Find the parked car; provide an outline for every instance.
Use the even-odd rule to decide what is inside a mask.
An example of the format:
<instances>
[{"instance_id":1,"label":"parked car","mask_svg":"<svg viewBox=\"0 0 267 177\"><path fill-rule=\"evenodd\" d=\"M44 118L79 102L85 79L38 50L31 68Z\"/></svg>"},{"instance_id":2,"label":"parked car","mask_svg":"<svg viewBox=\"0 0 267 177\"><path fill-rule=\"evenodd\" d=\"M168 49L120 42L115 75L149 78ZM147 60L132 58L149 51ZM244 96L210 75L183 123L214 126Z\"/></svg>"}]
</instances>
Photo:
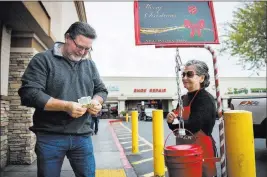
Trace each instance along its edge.
<instances>
[{"instance_id":1,"label":"parked car","mask_svg":"<svg viewBox=\"0 0 267 177\"><path fill-rule=\"evenodd\" d=\"M157 109L153 108L145 108L144 112L143 112L138 115L142 118L139 120L145 120L143 121L152 120L152 111Z\"/></svg>"},{"instance_id":2,"label":"parked car","mask_svg":"<svg viewBox=\"0 0 267 177\"><path fill-rule=\"evenodd\" d=\"M115 106L111 106L110 108L111 114L116 115L118 115L118 106L116 104Z\"/></svg>"},{"instance_id":3,"label":"parked car","mask_svg":"<svg viewBox=\"0 0 267 177\"><path fill-rule=\"evenodd\" d=\"M253 96L233 96L228 98L228 107L233 110L244 110L252 112L253 120L253 126L254 134L254 138L265 138L266 140L266 149L267 147L267 112L266 108L267 104L266 105L267 96L257 96L259 97Z\"/></svg>"}]
</instances>

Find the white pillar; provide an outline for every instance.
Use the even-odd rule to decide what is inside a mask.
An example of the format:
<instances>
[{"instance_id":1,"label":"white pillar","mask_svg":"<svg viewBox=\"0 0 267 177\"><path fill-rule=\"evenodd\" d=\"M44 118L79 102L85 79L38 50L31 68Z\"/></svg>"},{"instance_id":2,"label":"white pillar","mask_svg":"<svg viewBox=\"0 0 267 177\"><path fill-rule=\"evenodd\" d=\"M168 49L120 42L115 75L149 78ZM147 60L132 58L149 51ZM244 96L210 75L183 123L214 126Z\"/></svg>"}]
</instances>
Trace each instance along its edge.
<instances>
[{"instance_id":1,"label":"white pillar","mask_svg":"<svg viewBox=\"0 0 267 177\"><path fill-rule=\"evenodd\" d=\"M178 100L173 100L172 103L173 109L176 109L178 102Z\"/></svg>"},{"instance_id":2,"label":"white pillar","mask_svg":"<svg viewBox=\"0 0 267 177\"><path fill-rule=\"evenodd\" d=\"M11 29L7 29L4 25L2 29L0 27L0 33L2 33L1 37L2 36L0 43L1 44L0 49L1 57L0 55L1 61L1 95L3 95L8 96L8 92L9 72L10 56L11 42ZM16 71L15 69L14 73Z\"/></svg>"},{"instance_id":3,"label":"white pillar","mask_svg":"<svg viewBox=\"0 0 267 177\"><path fill-rule=\"evenodd\" d=\"M171 112L174 108L172 102L172 100L168 100L168 112Z\"/></svg>"},{"instance_id":4,"label":"white pillar","mask_svg":"<svg viewBox=\"0 0 267 177\"><path fill-rule=\"evenodd\" d=\"M118 113L120 114L121 111L125 111L125 101L124 100L120 100L118 106Z\"/></svg>"}]
</instances>

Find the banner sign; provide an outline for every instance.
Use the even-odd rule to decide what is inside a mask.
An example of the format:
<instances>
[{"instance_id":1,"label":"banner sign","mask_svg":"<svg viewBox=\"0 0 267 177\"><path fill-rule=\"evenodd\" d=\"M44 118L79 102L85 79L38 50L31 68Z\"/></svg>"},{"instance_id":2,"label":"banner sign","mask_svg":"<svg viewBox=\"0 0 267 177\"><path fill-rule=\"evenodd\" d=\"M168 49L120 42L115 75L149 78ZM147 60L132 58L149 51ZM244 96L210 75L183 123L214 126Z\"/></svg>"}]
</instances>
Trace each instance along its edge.
<instances>
[{"instance_id":1,"label":"banner sign","mask_svg":"<svg viewBox=\"0 0 267 177\"><path fill-rule=\"evenodd\" d=\"M135 35L135 39L136 45L151 45L174 44L188 44L192 46L197 46L201 44L219 44L217 29L214 15L213 4L211 1L142 1L134 1Z\"/></svg>"}]
</instances>

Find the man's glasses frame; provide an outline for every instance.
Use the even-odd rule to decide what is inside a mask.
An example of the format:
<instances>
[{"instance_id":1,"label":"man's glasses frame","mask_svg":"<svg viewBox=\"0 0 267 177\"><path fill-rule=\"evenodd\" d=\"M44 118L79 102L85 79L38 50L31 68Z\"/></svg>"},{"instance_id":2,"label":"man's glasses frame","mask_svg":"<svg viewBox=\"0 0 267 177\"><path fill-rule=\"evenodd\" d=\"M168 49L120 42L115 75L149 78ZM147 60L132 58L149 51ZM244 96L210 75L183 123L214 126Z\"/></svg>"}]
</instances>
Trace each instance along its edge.
<instances>
[{"instance_id":1,"label":"man's glasses frame","mask_svg":"<svg viewBox=\"0 0 267 177\"><path fill-rule=\"evenodd\" d=\"M73 38L71 38L74 43L77 49L78 48L80 50L85 50L87 53L87 51L91 52L93 50L91 46L91 48L86 48L82 46L77 44Z\"/></svg>"}]
</instances>

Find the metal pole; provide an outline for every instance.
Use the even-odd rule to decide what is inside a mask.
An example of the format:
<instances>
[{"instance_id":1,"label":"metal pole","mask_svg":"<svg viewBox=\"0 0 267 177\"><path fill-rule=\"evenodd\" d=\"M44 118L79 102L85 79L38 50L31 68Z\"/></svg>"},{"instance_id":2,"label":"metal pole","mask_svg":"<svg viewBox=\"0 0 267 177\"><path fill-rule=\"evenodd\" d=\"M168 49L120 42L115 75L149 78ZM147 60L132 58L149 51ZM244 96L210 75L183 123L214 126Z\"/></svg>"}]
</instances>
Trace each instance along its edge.
<instances>
[{"instance_id":1,"label":"metal pole","mask_svg":"<svg viewBox=\"0 0 267 177\"><path fill-rule=\"evenodd\" d=\"M128 122L128 113L126 113L126 122Z\"/></svg>"},{"instance_id":2,"label":"metal pole","mask_svg":"<svg viewBox=\"0 0 267 177\"><path fill-rule=\"evenodd\" d=\"M132 111L131 121L132 123L132 153L135 154L139 153L138 138L138 112L136 111Z\"/></svg>"},{"instance_id":3,"label":"metal pole","mask_svg":"<svg viewBox=\"0 0 267 177\"><path fill-rule=\"evenodd\" d=\"M154 172L154 176L158 176L161 177L165 176L165 165L163 153L164 146L164 142L163 117L163 110L154 110L152 113L153 131L153 148Z\"/></svg>"},{"instance_id":4,"label":"metal pole","mask_svg":"<svg viewBox=\"0 0 267 177\"><path fill-rule=\"evenodd\" d=\"M215 54L215 52L210 46L206 45L204 47L211 53L213 60L214 73L215 81L216 92L217 102L217 107L219 119L219 127L220 147L221 165L221 169L222 177L227 177L226 166L225 150L224 127L224 123L222 115L222 105L220 93L219 84L218 67L217 62L217 58Z\"/></svg>"}]
</instances>

